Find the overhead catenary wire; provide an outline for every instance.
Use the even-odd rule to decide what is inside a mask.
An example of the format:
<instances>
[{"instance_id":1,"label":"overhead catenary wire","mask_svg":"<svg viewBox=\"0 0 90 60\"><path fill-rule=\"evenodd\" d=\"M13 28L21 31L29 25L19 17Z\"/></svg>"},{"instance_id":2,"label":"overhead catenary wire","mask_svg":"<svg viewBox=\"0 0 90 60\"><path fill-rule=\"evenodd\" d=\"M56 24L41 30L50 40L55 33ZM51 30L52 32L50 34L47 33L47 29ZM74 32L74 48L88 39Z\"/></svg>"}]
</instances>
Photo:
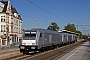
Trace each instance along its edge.
<instances>
[{"instance_id":1,"label":"overhead catenary wire","mask_svg":"<svg viewBox=\"0 0 90 60\"><path fill-rule=\"evenodd\" d=\"M83 0L82 1L82 9L81 7L82 13L82 23L83 21Z\"/></svg>"},{"instance_id":2,"label":"overhead catenary wire","mask_svg":"<svg viewBox=\"0 0 90 60\"><path fill-rule=\"evenodd\" d=\"M52 15L57 18L62 20L63 21L67 23L70 23L66 21L58 16L57 16L54 14L41 7L33 2L29 0L27 0L28 2L32 4L46 12Z\"/></svg>"},{"instance_id":3,"label":"overhead catenary wire","mask_svg":"<svg viewBox=\"0 0 90 60\"><path fill-rule=\"evenodd\" d=\"M35 21L35 19L41 22L48 23L50 22L43 21L39 19L32 17L22 14L20 14L28 18L34 19Z\"/></svg>"},{"instance_id":4,"label":"overhead catenary wire","mask_svg":"<svg viewBox=\"0 0 90 60\"><path fill-rule=\"evenodd\" d=\"M35 20L36 19L38 21L49 24L49 22L48 21L44 21L40 19L33 17L20 13L20 15L21 15L28 18ZM20 6L28 9L29 8L25 7L21 4L19 4ZM13 1L17 3L19 2Z\"/></svg>"},{"instance_id":5,"label":"overhead catenary wire","mask_svg":"<svg viewBox=\"0 0 90 60\"><path fill-rule=\"evenodd\" d=\"M61 12L61 11L57 9L59 8L57 8L47 0L46 0L51 6L57 10L58 10L59 14L60 13L65 17L71 22L72 20L62 13Z\"/></svg>"},{"instance_id":6,"label":"overhead catenary wire","mask_svg":"<svg viewBox=\"0 0 90 60\"><path fill-rule=\"evenodd\" d=\"M67 23L69 22L67 21L66 21L60 17L52 13L40 6L29 0L27 0L28 2L32 4L46 12L54 16L54 17L58 18ZM83 21L83 0L82 1L82 16L81 14L82 18L82 23ZM60 11L59 10L59 12L60 12Z\"/></svg>"},{"instance_id":7,"label":"overhead catenary wire","mask_svg":"<svg viewBox=\"0 0 90 60\"><path fill-rule=\"evenodd\" d=\"M47 21L44 21L40 19L33 17L23 14L20 12L20 16L21 15L28 18L33 19L38 19L36 20L44 23L51 24ZM20 6L28 9L28 8L21 4L19 4ZM17 3L19 2L13 1ZM45 16L44 15L44 17L45 17ZM50 20L50 19L49 18L49 20Z\"/></svg>"}]
</instances>

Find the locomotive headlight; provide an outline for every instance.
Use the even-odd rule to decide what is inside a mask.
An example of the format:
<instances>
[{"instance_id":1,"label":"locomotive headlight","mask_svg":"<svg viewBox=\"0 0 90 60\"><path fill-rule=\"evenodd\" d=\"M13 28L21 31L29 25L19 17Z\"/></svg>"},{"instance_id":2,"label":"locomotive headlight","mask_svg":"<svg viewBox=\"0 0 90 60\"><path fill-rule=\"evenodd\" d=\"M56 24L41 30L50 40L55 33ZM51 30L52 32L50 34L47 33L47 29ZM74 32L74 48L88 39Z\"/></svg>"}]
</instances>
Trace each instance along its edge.
<instances>
[{"instance_id":1,"label":"locomotive headlight","mask_svg":"<svg viewBox=\"0 0 90 60\"><path fill-rule=\"evenodd\" d=\"M35 45L35 43L32 43L32 45Z\"/></svg>"},{"instance_id":2,"label":"locomotive headlight","mask_svg":"<svg viewBox=\"0 0 90 60\"><path fill-rule=\"evenodd\" d=\"M31 47L31 49L35 49L35 47Z\"/></svg>"},{"instance_id":3,"label":"locomotive headlight","mask_svg":"<svg viewBox=\"0 0 90 60\"><path fill-rule=\"evenodd\" d=\"M24 46L26 43L23 43Z\"/></svg>"},{"instance_id":4,"label":"locomotive headlight","mask_svg":"<svg viewBox=\"0 0 90 60\"><path fill-rule=\"evenodd\" d=\"M20 46L21 50L22 49L26 48L24 46Z\"/></svg>"}]
</instances>

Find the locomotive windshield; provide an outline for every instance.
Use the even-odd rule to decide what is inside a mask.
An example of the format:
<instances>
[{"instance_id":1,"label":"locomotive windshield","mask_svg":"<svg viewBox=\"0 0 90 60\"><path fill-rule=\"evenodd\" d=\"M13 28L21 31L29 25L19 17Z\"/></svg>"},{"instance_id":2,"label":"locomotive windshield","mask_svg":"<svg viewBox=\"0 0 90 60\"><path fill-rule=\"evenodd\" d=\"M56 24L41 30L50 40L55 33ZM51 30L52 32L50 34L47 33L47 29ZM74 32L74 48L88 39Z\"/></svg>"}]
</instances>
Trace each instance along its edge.
<instances>
[{"instance_id":1,"label":"locomotive windshield","mask_svg":"<svg viewBox=\"0 0 90 60\"><path fill-rule=\"evenodd\" d=\"M23 37L24 40L35 40L36 36L36 32L25 32L24 36Z\"/></svg>"}]
</instances>

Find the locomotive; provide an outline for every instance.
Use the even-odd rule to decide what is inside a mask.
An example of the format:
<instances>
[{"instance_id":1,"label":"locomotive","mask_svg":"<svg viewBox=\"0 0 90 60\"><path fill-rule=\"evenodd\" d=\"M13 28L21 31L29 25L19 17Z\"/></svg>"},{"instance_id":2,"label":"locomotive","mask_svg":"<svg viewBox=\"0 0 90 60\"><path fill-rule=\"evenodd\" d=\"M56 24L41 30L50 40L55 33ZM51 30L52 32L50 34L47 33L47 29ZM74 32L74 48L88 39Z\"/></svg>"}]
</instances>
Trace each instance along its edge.
<instances>
[{"instance_id":1,"label":"locomotive","mask_svg":"<svg viewBox=\"0 0 90 60\"><path fill-rule=\"evenodd\" d=\"M78 34L77 34L73 32L62 30L64 31L55 31L44 29L36 29L34 28L30 30L24 30L24 34L22 38L22 41L20 47L20 52L22 52L24 54L28 53L32 53L46 50L47 49L53 49L53 48L61 46L65 44L73 43L77 41Z\"/></svg>"}]
</instances>

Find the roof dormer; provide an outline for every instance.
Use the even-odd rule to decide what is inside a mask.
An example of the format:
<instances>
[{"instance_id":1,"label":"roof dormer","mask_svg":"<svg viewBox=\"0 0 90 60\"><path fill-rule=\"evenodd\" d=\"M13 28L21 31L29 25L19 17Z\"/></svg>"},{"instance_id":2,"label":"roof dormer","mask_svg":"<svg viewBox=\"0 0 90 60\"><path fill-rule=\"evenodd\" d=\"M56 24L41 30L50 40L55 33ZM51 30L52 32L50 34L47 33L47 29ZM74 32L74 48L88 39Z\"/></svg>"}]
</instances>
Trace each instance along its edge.
<instances>
[{"instance_id":1,"label":"roof dormer","mask_svg":"<svg viewBox=\"0 0 90 60\"><path fill-rule=\"evenodd\" d=\"M10 0L8 0L7 9L6 13L7 11L7 13L11 13L11 7Z\"/></svg>"},{"instance_id":2,"label":"roof dormer","mask_svg":"<svg viewBox=\"0 0 90 60\"><path fill-rule=\"evenodd\" d=\"M18 14L16 13L14 13L14 16L18 18Z\"/></svg>"}]
</instances>

